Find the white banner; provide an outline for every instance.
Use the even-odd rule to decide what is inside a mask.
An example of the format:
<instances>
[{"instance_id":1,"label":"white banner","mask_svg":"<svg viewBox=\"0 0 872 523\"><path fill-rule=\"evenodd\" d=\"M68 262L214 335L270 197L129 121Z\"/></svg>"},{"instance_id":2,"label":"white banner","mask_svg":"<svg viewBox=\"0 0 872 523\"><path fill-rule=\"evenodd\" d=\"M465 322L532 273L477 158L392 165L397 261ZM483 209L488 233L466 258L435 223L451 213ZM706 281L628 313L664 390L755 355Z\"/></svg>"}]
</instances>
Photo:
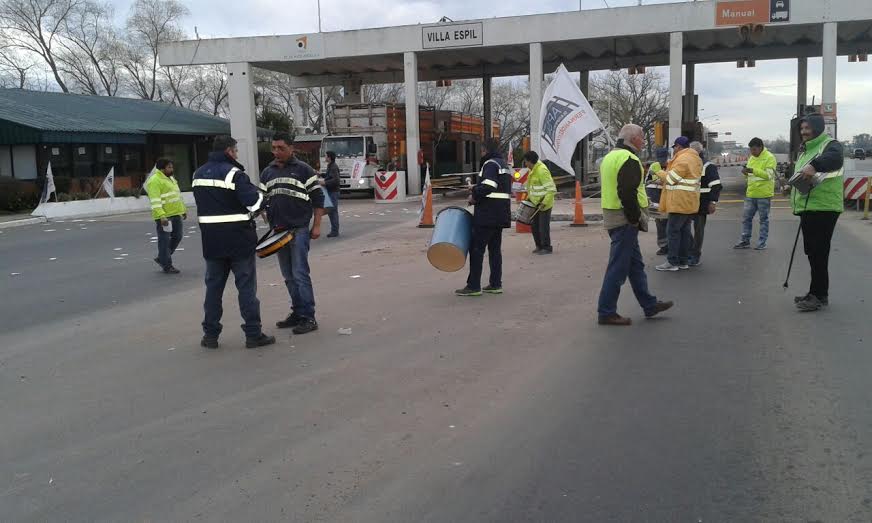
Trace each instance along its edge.
<instances>
[{"instance_id":1,"label":"white banner","mask_svg":"<svg viewBox=\"0 0 872 523\"><path fill-rule=\"evenodd\" d=\"M353 187L357 185L359 181L363 176L366 168L366 161L362 160L359 160L354 162L350 175L351 182Z\"/></svg>"},{"instance_id":2,"label":"white banner","mask_svg":"<svg viewBox=\"0 0 872 523\"><path fill-rule=\"evenodd\" d=\"M110 171L104 180L102 184L102 188L110 198L114 198L114 167L111 167Z\"/></svg>"},{"instance_id":3,"label":"white banner","mask_svg":"<svg viewBox=\"0 0 872 523\"><path fill-rule=\"evenodd\" d=\"M419 210L418 216L420 220L423 215L427 201L428 193L431 189L431 181L429 169L429 163L426 163L426 170L425 181L422 193L421 206Z\"/></svg>"},{"instance_id":4,"label":"white banner","mask_svg":"<svg viewBox=\"0 0 872 523\"><path fill-rule=\"evenodd\" d=\"M47 167L45 184L41 198L39 203L47 203L54 192L57 200L57 193L53 178L51 163L49 162Z\"/></svg>"},{"instance_id":5,"label":"white banner","mask_svg":"<svg viewBox=\"0 0 872 523\"><path fill-rule=\"evenodd\" d=\"M602 123L562 63L555 72L555 77L544 93L540 118L540 148L539 155L542 160L550 160L568 173L574 172L571 162L572 157L579 142L592 132L603 127Z\"/></svg>"}]
</instances>

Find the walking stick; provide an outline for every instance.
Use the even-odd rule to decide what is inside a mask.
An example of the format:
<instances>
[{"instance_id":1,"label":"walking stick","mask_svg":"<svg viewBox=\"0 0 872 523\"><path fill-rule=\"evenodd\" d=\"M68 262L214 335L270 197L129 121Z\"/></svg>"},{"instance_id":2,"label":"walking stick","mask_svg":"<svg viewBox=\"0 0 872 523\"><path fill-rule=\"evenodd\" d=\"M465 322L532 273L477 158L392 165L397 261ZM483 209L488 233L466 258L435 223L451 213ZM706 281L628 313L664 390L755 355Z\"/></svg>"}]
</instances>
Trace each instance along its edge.
<instances>
[{"instance_id":1,"label":"walking stick","mask_svg":"<svg viewBox=\"0 0 872 523\"><path fill-rule=\"evenodd\" d=\"M798 244L798 240L801 232L801 220L797 230L795 240L791 254L789 265L786 278L782 288L788 289L789 285L789 280L792 269L793 261L794 263L795 252ZM804 209L807 208L808 202L810 195L811 189L806 198Z\"/></svg>"},{"instance_id":2,"label":"walking stick","mask_svg":"<svg viewBox=\"0 0 872 523\"><path fill-rule=\"evenodd\" d=\"M789 264L786 278L782 288L787 289L789 286L789 280L792 269L793 261L794 263L795 252L798 244L798 240L800 235L801 229L801 221L797 230L797 231L793 248L791 255Z\"/></svg>"}]
</instances>

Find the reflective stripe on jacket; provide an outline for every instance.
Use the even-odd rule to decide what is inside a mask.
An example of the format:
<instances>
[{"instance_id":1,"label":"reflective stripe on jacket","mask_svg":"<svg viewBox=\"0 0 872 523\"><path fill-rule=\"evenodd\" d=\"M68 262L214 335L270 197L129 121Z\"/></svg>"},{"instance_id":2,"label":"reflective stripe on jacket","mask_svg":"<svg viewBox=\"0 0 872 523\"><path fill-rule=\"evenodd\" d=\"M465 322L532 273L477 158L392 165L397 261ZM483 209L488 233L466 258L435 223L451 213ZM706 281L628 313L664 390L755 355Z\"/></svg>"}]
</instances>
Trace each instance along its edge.
<instances>
[{"instance_id":1,"label":"reflective stripe on jacket","mask_svg":"<svg viewBox=\"0 0 872 523\"><path fill-rule=\"evenodd\" d=\"M821 134L804 145L795 167L795 173L800 172L805 166L810 164L819 172L825 172L824 179L806 195L801 194L796 188L792 188L791 195L791 204L795 215L807 211L819 211L844 212L844 188L843 184L844 160L841 143L825 134Z\"/></svg>"},{"instance_id":2,"label":"reflective stripe on jacket","mask_svg":"<svg viewBox=\"0 0 872 523\"><path fill-rule=\"evenodd\" d=\"M149 196L153 220L157 220L185 214L186 210L178 184L174 177L168 177L161 170L155 169L155 172L150 176L145 185L146 192Z\"/></svg>"}]
</instances>

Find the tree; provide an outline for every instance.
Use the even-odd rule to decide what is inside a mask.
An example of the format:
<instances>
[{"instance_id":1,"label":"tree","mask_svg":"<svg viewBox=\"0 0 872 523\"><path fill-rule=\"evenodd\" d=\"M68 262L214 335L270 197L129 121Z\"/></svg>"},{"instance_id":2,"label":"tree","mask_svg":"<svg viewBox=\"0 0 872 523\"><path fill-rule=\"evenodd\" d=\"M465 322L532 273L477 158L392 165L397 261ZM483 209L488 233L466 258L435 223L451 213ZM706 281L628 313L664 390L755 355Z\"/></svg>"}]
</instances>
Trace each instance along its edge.
<instances>
[{"instance_id":1,"label":"tree","mask_svg":"<svg viewBox=\"0 0 872 523\"><path fill-rule=\"evenodd\" d=\"M861 148L865 150L872 149L872 135L865 133L861 133L853 137L853 148Z\"/></svg>"},{"instance_id":2,"label":"tree","mask_svg":"<svg viewBox=\"0 0 872 523\"><path fill-rule=\"evenodd\" d=\"M454 82L455 89L453 91L452 96L453 108L458 111L469 114L483 114L483 86L481 80L459 80Z\"/></svg>"},{"instance_id":3,"label":"tree","mask_svg":"<svg viewBox=\"0 0 872 523\"><path fill-rule=\"evenodd\" d=\"M61 74L61 69L57 55L59 46L58 41L70 14L80 6L82 0L3 0L0 4L0 36L7 46L29 52L41 58L51 72L57 85L63 92L68 93L69 89Z\"/></svg>"},{"instance_id":4,"label":"tree","mask_svg":"<svg viewBox=\"0 0 872 523\"><path fill-rule=\"evenodd\" d=\"M404 88L403 84L374 84L372 85L365 85L362 87L363 93L363 99L364 103L372 103L376 104L385 103L401 103L404 99Z\"/></svg>"},{"instance_id":5,"label":"tree","mask_svg":"<svg viewBox=\"0 0 872 523\"><path fill-rule=\"evenodd\" d=\"M784 136L780 136L773 140L769 140L766 142L766 146L772 153L779 154L788 154L790 151L790 142Z\"/></svg>"},{"instance_id":6,"label":"tree","mask_svg":"<svg viewBox=\"0 0 872 523\"><path fill-rule=\"evenodd\" d=\"M59 40L62 49L58 54L58 60L61 64L61 69L79 89L85 94L115 96L120 88L119 43L112 21L114 12L110 4L100 4L85 0L69 13L63 24L63 38Z\"/></svg>"},{"instance_id":7,"label":"tree","mask_svg":"<svg viewBox=\"0 0 872 523\"><path fill-rule=\"evenodd\" d=\"M33 87L31 80L33 70L38 70L37 64L29 57L23 56L14 49L5 48L0 50L0 87L5 88L14 88L23 89Z\"/></svg>"},{"instance_id":8,"label":"tree","mask_svg":"<svg viewBox=\"0 0 872 523\"><path fill-rule=\"evenodd\" d=\"M438 85L437 82L418 82L417 92L419 105L424 106L432 107L436 110L443 110L449 104L454 87L453 84L442 86Z\"/></svg>"},{"instance_id":9,"label":"tree","mask_svg":"<svg viewBox=\"0 0 872 523\"><path fill-rule=\"evenodd\" d=\"M590 76L590 98L596 101L598 113L609 133L614 137L624 125L631 123L641 126L645 134L649 156L652 152L654 123L668 118L668 90L659 72L649 70L643 74L630 75L625 71L612 71ZM605 109L606 115L602 114Z\"/></svg>"},{"instance_id":10,"label":"tree","mask_svg":"<svg viewBox=\"0 0 872 523\"><path fill-rule=\"evenodd\" d=\"M126 23L125 48L122 58L122 64L128 75L129 87L136 96L149 100L161 99L163 95L159 90L158 77L158 49L163 43L181 39L184 35L178 25L182 18L189 14L188 9L176 0L135 0ZM185 73L176 71L177 76ZM174 90L171 81L170 90ZM176 99L176 92L172 97Z\"/></svg>"},{"instance_id":11,"label":"tree","mask_svg":"<svg viewBox=\"0 0 872 523\"><path fill-rule=\"evenodd\" d=\"M503 149L507 149L510 142L518 144L522 137L529 135L530 131L529 114L530 95L528 81L513 81L495 82L492 88L492 117L495 121L500 123L500 143Z\"/></svg>"}]
</instances>

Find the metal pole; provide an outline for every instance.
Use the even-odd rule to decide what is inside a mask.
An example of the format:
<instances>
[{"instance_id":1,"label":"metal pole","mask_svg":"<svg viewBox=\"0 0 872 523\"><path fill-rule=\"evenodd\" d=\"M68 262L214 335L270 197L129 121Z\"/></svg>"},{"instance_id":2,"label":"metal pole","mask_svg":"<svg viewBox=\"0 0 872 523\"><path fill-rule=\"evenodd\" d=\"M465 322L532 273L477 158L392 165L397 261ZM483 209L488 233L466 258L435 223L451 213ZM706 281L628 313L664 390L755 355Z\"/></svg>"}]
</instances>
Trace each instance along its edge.
<instances>
[{"instance_id":1,"label":"metal pole","mask_svg":"<svg viewBox=\"0 0 872 523\"><path fill-rule=\"evenodd\" d=\"M320 0L318 0L317 3L318 23L318 32L320 33L322 32L321 17L321 5Z\"/></svg>"}]
</instances>

